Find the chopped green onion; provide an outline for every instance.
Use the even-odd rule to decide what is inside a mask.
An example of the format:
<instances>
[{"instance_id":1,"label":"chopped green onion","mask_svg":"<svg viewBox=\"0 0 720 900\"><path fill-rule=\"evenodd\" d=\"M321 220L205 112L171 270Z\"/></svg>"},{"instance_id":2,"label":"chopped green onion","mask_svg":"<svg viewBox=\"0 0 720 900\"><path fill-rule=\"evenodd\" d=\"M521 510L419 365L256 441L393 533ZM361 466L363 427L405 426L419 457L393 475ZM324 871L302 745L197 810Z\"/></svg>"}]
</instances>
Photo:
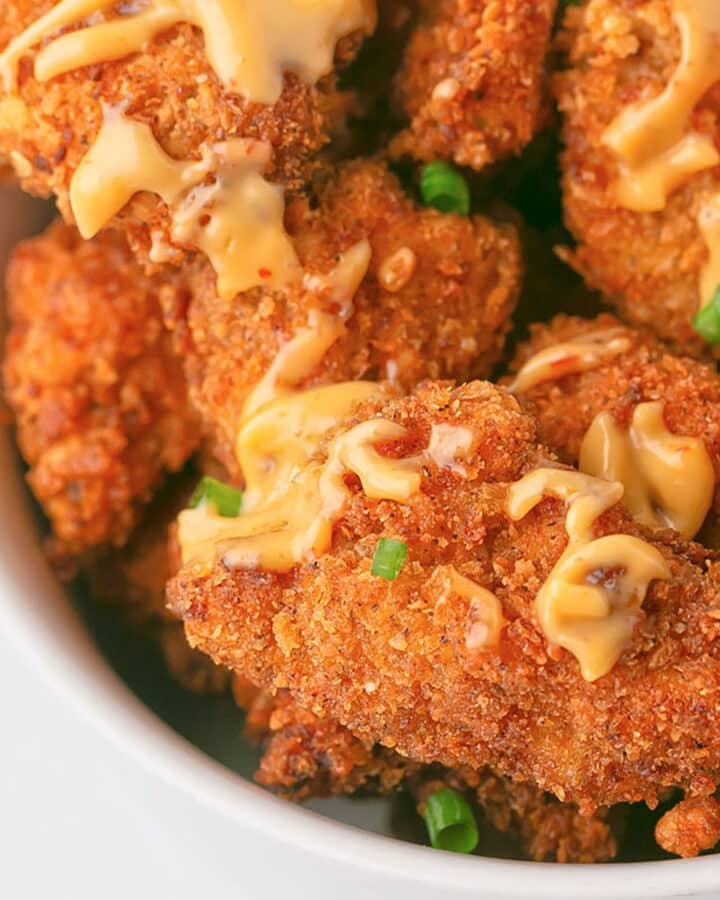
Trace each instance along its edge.
<instances>
[{"instance_id":1,"label":"chopped green onion","mask_svg":"<svg viewBox=\"0 0 720 900\"><path fill-rule=\"evenodd\" d=\"M401 541L386 538L382 538L378 543L374 556L371 568L371 574L391 581L396 579L405 562L408 551L407 544Z\"/></svg>"},{"instance_id":2,"label":"chopped green onion","mask_svg":"<svg viewBox=\"0 0 720 900\"><path fill-rule=\"evenodd\" d=\"M422 171L420 185L421 196L424 204L435 208L446 213L454 212L466 216L470 213L470 193L468 185L461 173L449 164L443 161L435 161L425 166Z\"/></svg>"},{"instance_id":3,"label":"chopped green onion","mask_svg":"<svg viewBox=\"0 0 720 900\"><path fill-rule=\"evenodd\" d=\"M204 503L212 503L220 517L235 517L239 515L242 503L242 492L213 478L205 476L201 479L191 497L189 505L193 509Z\"/></svg>"},{"instance_id":4,"label":"chopped green onion","mask_svg":"<svg viewBox=\"0 0 720 900\"><path fill-rule=\"evenodd\" d=\"M710 302L701 309L693 319L693 327L698 334L710 343L720 343L720 286L718 286Z\"/></svg>"},{"instance_id":5,"label":"chopped green onion","mask_svg":"<svg viewBox=\"0 0 720 900\"><path fill-rule=\"evenodd\" d=\"M477 847L479 840L478 826L472 808L464 796L455 790L443 789L432 794L427 800L424 814L424 818L432 847L438 849L461 853L472 853Z\"/></svg>"}]
</instances>

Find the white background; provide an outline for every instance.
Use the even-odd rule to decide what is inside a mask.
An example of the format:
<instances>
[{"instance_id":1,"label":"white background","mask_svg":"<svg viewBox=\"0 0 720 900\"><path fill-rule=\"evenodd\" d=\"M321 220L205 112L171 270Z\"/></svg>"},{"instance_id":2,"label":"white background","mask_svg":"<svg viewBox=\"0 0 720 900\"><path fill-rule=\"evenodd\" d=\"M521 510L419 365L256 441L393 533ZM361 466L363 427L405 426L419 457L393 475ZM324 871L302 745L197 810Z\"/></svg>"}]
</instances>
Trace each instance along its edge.
<instances>
[{"instance_id":1,"label":"white background","mask_svg":"<svg viewBox=\"0 0 720 900\"><path fill-rule=\"evenodd\" d=\"M52 692L4 637L0 637L0 896L5 900L144 900L228 898L338 898L344 875L333 864L296 853L251 833L198 806L192 799L160 783L109 743ZM382 896L353 878L353 896L376 900ZM403 896L388 885L396 900Z\"/></svg>"}]
</instances>

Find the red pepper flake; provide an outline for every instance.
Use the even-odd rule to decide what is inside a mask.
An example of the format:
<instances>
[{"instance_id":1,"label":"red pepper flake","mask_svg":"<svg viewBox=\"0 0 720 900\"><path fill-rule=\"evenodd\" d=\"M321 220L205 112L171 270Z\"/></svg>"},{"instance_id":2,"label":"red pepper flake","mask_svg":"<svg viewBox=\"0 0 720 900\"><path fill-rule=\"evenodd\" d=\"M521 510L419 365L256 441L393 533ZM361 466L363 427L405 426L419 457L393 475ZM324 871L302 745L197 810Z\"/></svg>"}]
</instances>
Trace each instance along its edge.
<instances>
[{"instance_id":1,"label":"red pepper flake","mask_svg":"<svg viewBox=\"0 0 720 900\"><path fill-rule=\"evenodd\" d=\"M267 268L263 267L258 270L259 276L264 279L269 279L272 275L272 271Z\"/></svg>"}]
</instances>

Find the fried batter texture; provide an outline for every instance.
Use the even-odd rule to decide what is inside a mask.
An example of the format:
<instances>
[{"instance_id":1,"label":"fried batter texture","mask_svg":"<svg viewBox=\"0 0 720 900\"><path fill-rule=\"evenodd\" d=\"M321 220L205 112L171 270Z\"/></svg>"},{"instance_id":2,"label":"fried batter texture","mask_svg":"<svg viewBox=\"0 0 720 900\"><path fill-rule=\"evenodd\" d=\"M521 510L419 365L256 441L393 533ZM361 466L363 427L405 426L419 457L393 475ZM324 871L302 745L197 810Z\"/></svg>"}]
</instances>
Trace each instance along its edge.
<instances>
[{"instance_id":1,"label":"fried batter texture","mask_svg":"<svg viewBox=\"0 0 720 900\"><path fill-rule=\"evenodd\" d=\"M214 665L209 657L188 646L181 623L166 609L165 584L179 569L173 523L179 511L185 507L196 483L196 475L184 473L175 477L157 493L124 546L100 548L84 556L82 569L93 598L113 608L122 622L135 631L157 641L167 669L172 678L189 691L199 694L219 694L225 692L230 682L230 672Z\"/></svg>"},{"instance_id":2,"label":"fried batter texture","mask_svg":"<svg viewBox=\"0 0 720 900\"><path fill-rule=\"evenodd\" d=\"M655 836L657 843L667 852L687 858L696 857L700 852L714 848L720 841L720 800L715 796L690 798L682 801L662 817L656 825Z\"/></svg>"},{"instance_id":3,"label":"fried batter texture","mask_svg":"<svg viewBox=\"0 0 720 900\"><path fill-rule=\"evenodd\" d=\"M659 789L673 784L693 793L694 779L720 781L720 744L716 711L720 695L720 565L700 547L667 538L652 542L668 563L670 580L651 583L631 642L609 674L591 683L582 680L577 661L569 653L550 654L533 612L536 596L567 544L564 503L548 497L519 522L510 522L505 505L508 485L553 457L537 440L535 424L511 396L491 385L477 382L455 389L443 384L426 384L409 398L363 405L346 426L380 415L406 428L406 438L383 452L410 457L427 446L432 425L460 426L472 430L473 440L460 472L426 463L420 491L405 504L371 499L356 488L334 530L331 552L279 576L262 570L231 570L219 561L208 576L188 566L169 585L169 605L185 622L189 642L265 689L286 688L301 706L347 727L360 739L385 746L416 761L480 770L489 765L498 773L535 784L587 812L622 801L656 803ZM466 641L468 601L438 602L448 591L436 569L448 563L497 595L507 623L497 648L478 653ZM371 575L370 566L380 535L394 536L408 544L408 561L392 583ZM621 506L614 506L594 523L595 535L626 534L645 537Z\"/></svg>"},{"instance_id":4,"label":"fried batter texture","mask_svg":"<svg viewBox=\"0 0 720 900\"><path fill-rule=\"evenodd\" d=\"M391 154L427 161L443 158L476 169L521 151L548 118L549 106L545 89L545 62L553 19L557 5L556 0L482 0L420 0L420 23L411 36L395 84L396 101L410 125L392 141Z\"/></svg>"},{"instance_id":5,"label":"fried batter texture","mask_svg":"<svg viewBox=\"0 0 720 900\"><path fill-rule=\"evenodd\" d=\"M621 207L614 192L619 168L614 154L602 141L609 124L631 103L656 96L664 90L677 67L681 49L680 36L673 24L671 0L593 0L568 8L562 42L567 51L568 69L555 78L555 93L564 118L563 191L566 223L578 245L565 256L593 288L600 289L627 322L650 329L664 340L691 354L701 353L705 346L690 324L700 305L700 273L708 258L708 250L697 222L703 202L720 190L720 177L716 168L696 174L670 195L666 208L657 212L636 212ZM717 145L719 139L720 87L716 85L703 97L692 115L692 127L712 138Z\"/></svg>"},{"instance_id":6,"label":"fried batter texture","mask_svg":"<svg viewBox=\"0 0 720 900\"><path fill-rule=\"evenodd\" d=\"M297 198L287 209L288 227L309 277L300 285L278 292L256 289L240 295L229 303L218 298L212 269L202 265L188 276L191 299L165 311L169 323L174 326L186 367L194 405L203 413L206 430L214 435L218 456L231 473L236 470L233 448L243 407L249 392L268 370L280 348L307 324L309 313L327 301L315 275L331 272L341 254L366 238L373 249L369 269L353 300L353 309L344 336L335 342L313 374L299 388L348 380L386 378L407 390L425 378L487 376L500 357L520 290L523 267L515 228L477 216L470 219L416 206L382 162L358 161L344 164L318 187L317 202Z\"/></svg>"},{"instance_id":7,"label":"fried batter texture","mask_svg":"<svg viewBox=\"0 0 720 900\"><path fill-rule=\"evenodd\" d=\"M718 477L720 479L720 377L714 367L689 357L673 354L649 332L626 327L613 316L604 314L592 320L562 315L548 323L531 326L531 339L519 348L512 367L516 372L533 355L546 348L593 332L619 328L630 343L629 350L582 373L567 375L543 382L522 393L519 398L523 406L537 421L540 439L554 450L566 464L577 465L584 436L597 415L602 412L611 412L620 427L627 427L637 406L647 401L663 401L663 419L671 432L689 437L698 437L704 441ZM714 509L720 513L720 489L716 486Z\"/></svg>"},{"instance_id":8,"label":"fried batter texture","mask_svg":"<svg viewBox=\"0 0 720 900\"><path fill-rule=\"evenodd\" d=\"M287 691L279 691L274 697L264 692L255 693L250 702L246 726L251 737L257 740L268 734L269 738L256 778L260 783L297 801L311 797L362 792L387 794L399 787L411 790L421 814L427 797L436 790L448 787L469 793L482 810L488 823L502 833L519 837L528 857L537 861L578 862L598 862L613 858L617 842L602 813L585 818L572 804L562 804L549 795L528 784L516 784L487 770L477 773L468 770L446 771L421 766L387 748L367 744L338 723L316 717L293 702ZM246 684L235 689L243 701L247 699Z\"/></svg>"},{"instance_id":9,"label":"fried batter texture","mask_svg":"<svg viewBox=\"0 0 720 900\"><path fill-rule=\"evenodd\" d=\"M204 146L237 138L257 139L272 146L272 159L265 177L293 191L301 187L310 175L313 157L342 125L347 104L335 90L333 75L314 86L307 86L291 73L285 76L283 93L273 106L251 102L225 88L207 59L201 32L183 23L161 33L141 53L61 74L44 83L37 80L30 65L21 65L17 96L25 103L20 113L16 103L5 107L5 115L0 115L0 155L9 158L24 189L40 196L55 195L65 220L74 222L68 194L71 178L96 138L103 121L103 106L123 110L127 116L149 126L164 151L176 160L199 159ZM147 259L153 237L165 248L169 261L181 263L183 256L170 234L170 211L156 194L141 193L132 199L112 223L126 229L132 248ZM0 0L0 48L4 46L55 5L51 0ZM359 40L351 36L338 45L338 64L353 59ZM123 13L110 11L110 19Z\"/></svg>"},{"instance_id":10,"label":"fried batter texture","mask_svg":"<svg viewBox=\"0 0 720 900\"><path fill-rule=\"evenodd\" d=\"M178 471L196 448L199 437L198 420L189 408L187 388L181 365L172 350L172 341L163 326L157 293L174 290L173 273L149 278L136 264L122 235L110 231L89 242L82 241L73 228L56 223L42 236L18 245L7 272L9 329L3 373L6 398L16 416L19 447L30 468L28 480L65 552L75 555L100 544L123 544L165 473Z\"/></svg>"}]
</instances>

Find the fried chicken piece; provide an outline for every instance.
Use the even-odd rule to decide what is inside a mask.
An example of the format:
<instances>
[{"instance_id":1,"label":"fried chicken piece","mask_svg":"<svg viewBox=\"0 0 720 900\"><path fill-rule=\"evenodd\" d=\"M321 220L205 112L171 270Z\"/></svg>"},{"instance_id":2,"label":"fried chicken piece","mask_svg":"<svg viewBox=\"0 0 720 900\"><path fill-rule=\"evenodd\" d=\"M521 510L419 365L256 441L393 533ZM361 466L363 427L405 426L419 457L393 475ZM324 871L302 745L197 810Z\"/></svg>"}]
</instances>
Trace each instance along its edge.
<instances>
[{"instance_id":1,"label":"fried chicken piece","mask_svg":"<svg viewBox=\"0 0 720 900\"><path fill-rule=\"evenodd\" d=\"M373 250L369 270L354 299L354 313L348 320L345 336L336 341L311 377L301 387L358 379L388 378L405 390L425 378L486 376L500 357L520 288L522 259L514 227L496 224L483 217L466 218L418 207L404 193L397 179L381 162L359 161L342 165L318 191L317 205L299 198L288 209L287 219L301 260L311 275L331 271L341 253L367 237ZM167 312L167 319L176 326L180 351L186 359L193 402L204 415L207 430L215 435L218 457L232 473L236 468L233 451L238 425L247 395L267 371L282 345L307 324L309 311L319 304L315 288L300 287L282 292L251 290L229 303L218 298L211 269L202 265L190 278L192 299Z\"/></svg>"},{"instance_id":2,"label":"fried chicken piece","mask_svg":"<svg viewBox=\"0 0 720 900\"><path fill-rule=\"evenodd\" d=\"M411 37L395 82L396 102L411 124L392 141L391 154L429 161L442 158L477 169L521 151L548 118L549 106L544 88L546 56L557 0L420 0L421 21Z\"/></svg>"},{"instance_id":3,"label":"fried chicken piece","mask_svg":"<svg viewBox=\"0 0 720 900\"><path fill-rule=\"evenodd\" d=\"M576 268L593 288L600 289L627 322L647 328L677 348L696 356L706 347L690 323L700 307L700 274L708 259L708 251L697 221L703 203L720 189L720 178L717 167L697 174L671 194L664 209L657 212L635 212L621 206L614 191L619 172L617 157L602 141L607 128L630 103L658 95L667 86L678 65L681 49L680 35L673 25L673 4L668 0L594 0L568 8L562 42L567 49L568 69L555 77L555 93L564 118L563 189L566 224L578 243L565 257ZM692 116L693 128L719 142L720 86L716 85L702 98Z\"/></svg>"},{"instance_id":4,"label":"fried chicken piece","mask_svg":"<svg viewBox=\"0 0 720 900\"><path fill-rule=\"evenodd\" d=\"M571 465L577 465L583 439L594 419L600 412L611 412L621 427L628 427L637 406L643 402L663 401L663 418L670 431L684 436L701 438L705 443L716 472L720 478L720 379L715 368L688 357L673 354L649 332L625 327L612 315L604 314L592 320L562 315L548 323L531 326L531 339L519 348L512 367L516 372L533 355L546 348L595 331L620 328L629 341L629 349L585 372L557 377L534 386L520 395L521 404L537 420L540 440L553 448L564 462ZM716 486L714 509L720 513L720 487Z\"/></svg>"},{"instance_id":5,"label":"fried chicken piece","mask_svg":"<svg viewBox=\"0 0 720 900\"><path fill-rule=\"evenodd\" d=\"M489 823L500 833L519 835L530 859L564 862L597 862L612 858L616 852L616 840L602 815L582 817L575 806L560 803L549 795L528 784L515 784L486 770L480 773L467 770L438 772L408 760L388 748L367 744L333 721L316 717L293 702L287 691L279 691L275 696L256 691L248 697L247 684L236 678L233 686L247 710L246 730L253 739L269 738L256 778L258 782L297 801L312 797L363 792L387 794L400 787L410 790L416 799L420 813L429 794L445 787L471 793Z\"/></svg>"},{"instance_id":6,"label":"fried chicken piece","mask_svg":"<svg viewBox=\"0 0 720 900\"><path fill-rule=\"evenodd\" d=\"M275 695L256 689L248 694L248 683L236 676L233 680L233 693L240 705L247 709L245 729L247 736L254 740L268 740L255 778L259 783L298 802L313 797L364 792L387 794L400 785L407 777L420 771L421 765L400 756L391 750L356 738L350 731L331 719L318 717L298 705L287 691L279 691Z\"/></svg>"},{"instance_id":7,"label":"fried chicken piece","mask_svg":"<svg viewBox=\"0 0 720 900\"><path fill-rule=\"evenodd\" d=\"M139 632L157 640L168 671L173 679L193 693L222 694L228 687L231 673L215 664L205 655L188 646L181 623L166 609L165 584L180 568L172 527L178 512L185 507L196 482L197 475L183 473L173 479L157 494L123 547L101 548L83 558L83 573L87 580L90 594L94 599L113 608L122 622Z\"/></svg>"},{"instance_id":8,"label":"fried chicken piece","mask_svg":"<svg viewBox=\"0 0 720 900\"><path fill-rule=\"evenodd\" d=\"M488 768L478 773L465 770L446 772L440 776L430 773L411 780L411 789L418 802L418 811L422 816L427 798L436 791L449 788L468 793L482 811L487 822L500 833L518 837L527 857L536 862L548 861L562 863L598 863L613 859L617 852L617 841L609 824L605 821L606 811L602 810L590 816L581 815L575 805L558 802L554 797L527 783L517 783L494 774Z\"/></svg>"},{"instance_id":9,"label":"fried chicken piece","mask_svg":"<svg viewBox=\"0 0 720 900\"><path fill-rule=\"evenodd\" d=\"M19 245L10 262L7 279L10 328L4 366L5 395L16 417L20 450L30 467L28 480L66 553L77 554L100 544L122 544L165 473L178 471L196 448L199 422L189 409L186 382L164 327L156 295L163 290L173 291L173 273L150 278L142 273L121 235L110 231L87 243L71 227L56 223L42 236Z\"/></svg>"},{"instance_id":10,"label":"fried chicken piece","mask_svg":"<svg viewBox=\"0 0 720 900\"><path fill-rule=\"evenodd\" d=\"M220 559L209 573L189 565L169 585L169 607L184 620L190 644L266 689L287 688L301 706L343 724L362 740L376 742L414 760L479 770L486 766L514 779L533 783L587 812L622 801L655 803L659 788L673 784L685 789L699 773L720 781L720 737L716 712L720 694L720 567L711 554L666 535L651 544L668 565L668 580L651 582L630 642L610 672L590 683L582 678L577 660L569 653L550 652L534 611L536 597L567 546L566 505L549 496L517 523L510 520L506 505L509 484L552 459L550 451L538 444L533 419L522 413L515 399L492 385L474 382L460 388L428 383L409 398L363 404L342 429L379 416L405 428L405 437L377 451L410 458L428 446L432 425L468 428L473 436L459 472L424 461L420 490L405 503L371 499L356 484L333 531L331 551L283 573L227 567ZM466 600L437 604L448 590L442 567L449 565L495 594L507 623L496 650L473 651L472 617ZM379 536L391 535L408 545L408 562L391 583L369 573ZM647 537L617 504L594 522L594 537L623 534Z\"/></svg>"},{"instance_id":11,"label":"fried chicken piece","mask_svg":"<svg viewBox=\"0 0 720 900\"><path fill-rule=\"evenodd\" d=\"M265 174L269 180L294 191L304 184L312 168L312 158L343 124L347 103L335 90L332 74L311 87L292 74L286 74L281 97L272 105L250 102L224 85L210 63L201 31L185 23L161 31L141 52L65 73L39 82L30 63L38 55L35 49L20 62L17 95L12 94L0 117L0 155L10 158L23 189L40 196L56 195L61 214L69 223L74 221L69 198L70 181L98 135L104 117L103 108L123 109L126 116L149 126L163 150L175 160L200 159L203 147L241 137L270 144L273 156ZM152 239L164 248L167 261L182 263L181 244L171 238L169 210L156 193L138 193L111 223L124 227L134 250L147 259ZM0 0L0 48L5 46L56 4L47 0ZM356 34L340 41L337 50L338 66L353 59L361 38ZM94 12L93 23L137 14L132 4L119 4L117 10Z\"/></svg>"},{"instance_id":12,"label":"fried chicken piece","mask_svg":"<svg viewBox=\"0 0 720 900\"><path fill-rule=\"evenodd\" d=\"M656 825L655 836L658 844L667 852L687 858L698 856L702 851L713 849L720 841L720 801L717 796L691 798L683 800L661 818Z\"/></svg>"}]
</instances>

